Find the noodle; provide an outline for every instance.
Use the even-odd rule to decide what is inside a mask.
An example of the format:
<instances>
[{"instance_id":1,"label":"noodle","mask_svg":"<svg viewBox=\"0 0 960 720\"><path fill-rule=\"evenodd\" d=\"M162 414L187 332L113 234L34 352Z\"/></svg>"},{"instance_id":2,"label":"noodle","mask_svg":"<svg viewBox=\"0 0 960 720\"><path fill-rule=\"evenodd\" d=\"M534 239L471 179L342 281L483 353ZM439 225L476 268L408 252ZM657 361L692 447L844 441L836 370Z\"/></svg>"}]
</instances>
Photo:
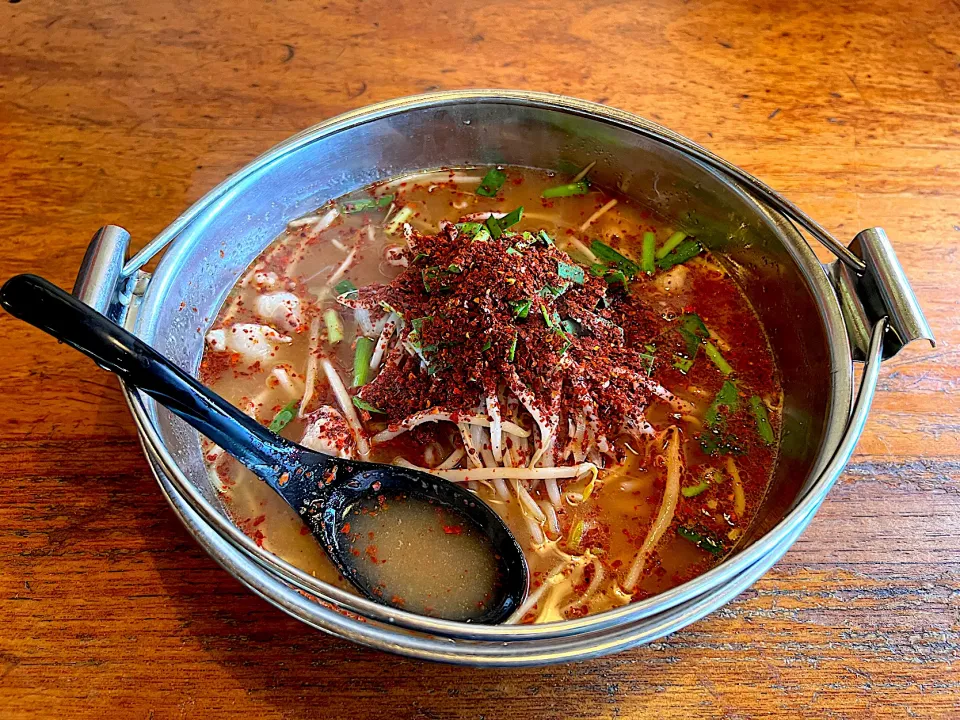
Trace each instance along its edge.
<instances>
[{"instance_id":1,"label":"noodle","mask_svg":"<svg viewBox=\"0 0 960 720\"><path fill-rule=\"evenodd\" d=\"M680 481L681 467L679 431L675 426L667 431L670 436L664 457L666 462L667 474L665 488L658 513L642 544L630 568L623 586L628 592L633 591L641 575L647 560L673 520L680 492Z\"/></svg>"}]
</instances>

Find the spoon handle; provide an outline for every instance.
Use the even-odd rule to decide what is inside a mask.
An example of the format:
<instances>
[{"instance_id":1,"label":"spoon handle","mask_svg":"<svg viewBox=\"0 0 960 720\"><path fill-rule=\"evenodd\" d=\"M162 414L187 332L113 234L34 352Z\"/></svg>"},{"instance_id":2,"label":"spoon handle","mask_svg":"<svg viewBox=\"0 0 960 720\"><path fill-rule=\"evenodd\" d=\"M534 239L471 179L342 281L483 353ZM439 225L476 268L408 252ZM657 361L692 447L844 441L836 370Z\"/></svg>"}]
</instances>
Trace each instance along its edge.
<instances>
[{"instance_id":1,"label":"spoon handle","mask_svg":"<svg viewBox=\"0 0 960 720\"><path fill-rule=\"evenodd\" d=\"M23 274L11 278L0 289L0 305L13 315L44 331L90 357L101 367L116 374L129 384L142 390L182 418L273 486L299 450L298 446L271 432L201 384L138 338L50 282L35 275Z\"/></svg>"}]
</instances>

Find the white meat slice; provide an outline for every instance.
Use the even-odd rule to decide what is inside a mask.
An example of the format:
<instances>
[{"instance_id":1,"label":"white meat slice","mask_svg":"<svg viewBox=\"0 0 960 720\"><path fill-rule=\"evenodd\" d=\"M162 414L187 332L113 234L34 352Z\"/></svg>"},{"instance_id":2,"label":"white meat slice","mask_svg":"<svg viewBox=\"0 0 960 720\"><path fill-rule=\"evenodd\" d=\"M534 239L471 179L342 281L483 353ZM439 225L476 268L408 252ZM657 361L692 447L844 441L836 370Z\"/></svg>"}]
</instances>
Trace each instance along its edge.
<instances>
[{"instance_id":1,"label":"white meat slice","mask_svg":"<svg viewBox=\"0 0 960 720\"><path fill-rule=\"evenodd\" d=\"M310 449L343 458L353 458L355 453L355 441L347 423L342 414L337 410L329 406L324 405L314 412L306 416L307 425L300 443Z\"/></svg>"},{"instance_id":2,"label":"white meat slice","mask_svg":"<svg viewBox=\"0 0 960 720\"><path fill-rule=\"evenodd\" d=\"M291 292L276 292L267 294L258 295L255 304L255 312L262 320L273 323L279 327L291 332L297 332L302 328L303 320L300 299Z\"/></svg>"},{"instance_id":3,"label":"white meat slice","mask_svg":"<svg viewBox=\"0 0 960 720\"><path fill-rule=\"evenodd\" d=\"M256 324L240 323L225 329L212 330L206 334L206 341L215 352L238 352L249 365L266 361L274 354L281 344L292 343L292 338L281 334L269 326Z\"/></svg>"}]
</instances>

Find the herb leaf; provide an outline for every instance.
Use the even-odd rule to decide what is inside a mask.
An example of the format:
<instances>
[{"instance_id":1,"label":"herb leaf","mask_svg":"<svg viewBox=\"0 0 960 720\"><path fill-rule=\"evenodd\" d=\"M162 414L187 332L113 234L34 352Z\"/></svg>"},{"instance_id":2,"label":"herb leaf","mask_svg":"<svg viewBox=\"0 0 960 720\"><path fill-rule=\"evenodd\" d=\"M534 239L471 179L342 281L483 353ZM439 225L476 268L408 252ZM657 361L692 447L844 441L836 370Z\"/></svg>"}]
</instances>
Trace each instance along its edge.
<instances>
[{"instance_id":1,"label":"herb leaf","mask_svg":"<svg viewBox=\"0 0 960 720\"><path fill-rule=\"evenodd\" d=\"M632 260L626 257L608 245L598 240L593 240L590 246L590 250L600 259L606 262L615 264L626 276L633 277L640 273L640 267Z\"/></svg>"},{"instance_id":2,"label":"herb leaf","mask_svg":"<svg viewBox=\"0 0 960 720\"><path fill-rule=\"evenodd\" d=\"M530 298L518 301L508 301L509 306L511 307L512 313L514 319L523 319L527 318L533 301Z\"/></svg>"},{"instance_id":3,"label":"herb leaf","mask_svg":"<svg viewBox=\"0 0 960 720\"><path fill-rule=\"evenodd\" d=\"M357 395L353 395L352 401L355 406L361 409L372 413L385 414L384 412L361 398Z\"/></svg>"},{"instance_id":4,"label":"herb leaf","mask_svg":"<svg viewBox=\"0 0 960 720\"><path fill-rule=\"evenodd\" d=\"M518 223L522 219L524 207L520 206L497 221L502 231Z\"/></svg>"},{"instance_id":5,"label":"herb leaf","mask_svg":"<svg viewBox=\"0 0 960 720\"><path fill-rule=\"evenodd\" d=\"M715 556L719 556L723 554L724 550L722 543L706 531L700 531L691 529L681 525L677 530L677 534L694 544L699 548L708 552Z\"/></svg>"},{"instance_id":6,"label":"herb leaf","mask_svg":"<svg viewBox=\"0 0 960 720\"><path fill-rule=\"evenodd\" d=\"M506 173L496 168L492 168L486 174L476 192L476 194L487 197L494 197L505 182L507 177Z\"/></svg>"},{"instance_id":7,"label":"herb leaf","mask_svg":"<svg viewBox=\"0 0 960 720\"><path fill-rule=\"evenodd\" d=\"M363 198L347 201L340 205L340 211L345 214L350 214L374 210L386 207L392 203L395 196L392 194L378 197Z\"/></svg>"},{"instance_id":8,"label":"herb leaf","mask_svg":"<svg viewBox=\"0 0 960 720\"><path fill-rule=\"evenodd\" d=\"M490 217L486 219L485 225L493 239L499 239L502 235L502 229L498 220L494 215L490 215Z\"/></svg>"},{"instance_id":9,"label":"herb leaf","mask_svg":"<svg viewBox=\"0 0 960 720\"><path fill-rule=\"evenodd\" d=\"M728 413L736 412L739 408L739 402L738 391L735 383L728 380L724 382L713 401L705 413L704 420L708 427L714 427L718 425L722 418L720 412L720 408L726 408Z\"/></svg>"},{"instance_id":10,"label":"herb leaf","mask_svg":"<svg viewBox=\"0 0 960 720\"><path fill-rule=\"evenodd\" d=\"M339 296L348 293L354 293L358 291L358 289L354 283L348 279L344 279L335 284L335 293Z\"/></svg>"}]
</instances>

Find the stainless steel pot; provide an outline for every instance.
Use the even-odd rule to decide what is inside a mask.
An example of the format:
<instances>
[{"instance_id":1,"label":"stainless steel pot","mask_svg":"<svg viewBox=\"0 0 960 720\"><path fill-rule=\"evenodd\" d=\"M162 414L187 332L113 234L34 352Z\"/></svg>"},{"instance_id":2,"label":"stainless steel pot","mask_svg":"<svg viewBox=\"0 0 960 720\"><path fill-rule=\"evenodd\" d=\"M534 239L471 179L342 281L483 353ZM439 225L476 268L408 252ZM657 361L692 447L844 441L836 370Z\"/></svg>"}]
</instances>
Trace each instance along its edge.
<instances>
[{"instance_id":1,"label":"stainless steel pot","mask_svg":"<svg viewBox=\"0 0 960 720\"><path fill-rule=\"evenodd\" d=\"M917 338L934 339L882 229L863 230L848 248L764 184L684 138L638 117L596 104L552 95L502 91L466 91L423 95L379 104L320 123L269 151L213 189L129 261L125 259L129 234L113 225L96 233L73 291L92 306L126 326L189 371L197 372L205 331L240 273L291 220L332 198L379 180L436 167L500 163L551 168L563 160L579 166L597 160L591 176L603 185L616 186L689 230L726 261L741 283L767 329L781 365L784 382L784 431L779 463L759 518L732 556L704 575L655 597L587 618L541 625L481 627L427 618L380 606L319 581L258 547L232 524L210 484L203 465L198 434L145 396L125 388L152 469L176 513L209 554L255 593L311 626L365 645L420 658L475 665L539 665L598 656L657 639L718 608L748 587L781 557L808 524L853 451L869 411L881 360ZM830 266L819 263L797 228L799 225L838 257ZM866 361L855 400L853 360ZM143 265L163 250L155 273L143 272Z\"/></svg>"}]
</instances>

